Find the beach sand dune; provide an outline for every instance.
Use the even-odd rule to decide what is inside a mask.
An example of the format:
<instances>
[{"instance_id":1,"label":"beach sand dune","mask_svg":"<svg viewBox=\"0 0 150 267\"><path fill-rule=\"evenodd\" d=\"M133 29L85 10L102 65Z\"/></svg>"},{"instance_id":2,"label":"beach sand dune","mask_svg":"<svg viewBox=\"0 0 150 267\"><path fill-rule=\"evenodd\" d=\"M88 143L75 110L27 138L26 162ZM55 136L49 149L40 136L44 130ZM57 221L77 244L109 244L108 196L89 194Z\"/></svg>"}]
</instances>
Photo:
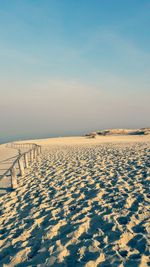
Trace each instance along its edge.
<instances>
[{"instance_id":1,"label":"beach sand dune","mask_svg":"<svg viewBox=\"0 0 150 267\"><path fill-rule=\"evenodd\" d=\"M0 266L84 266L88 267L103 266L123 266L127 267L132 266L149 266L149 241L148 239L150 230L149 225L149 206L150 195L149 191L150 171L150 143L141 141L135 142L109 142L103 143L98 140L91 140L85 139L81 142L75 142L65 141L61 140L49 141L38 141L43 145L42 152L35 163L28 170L25 176L18 178L19 187L16 190L1 197L0 206Z\"/></svg>"}]
</instances>

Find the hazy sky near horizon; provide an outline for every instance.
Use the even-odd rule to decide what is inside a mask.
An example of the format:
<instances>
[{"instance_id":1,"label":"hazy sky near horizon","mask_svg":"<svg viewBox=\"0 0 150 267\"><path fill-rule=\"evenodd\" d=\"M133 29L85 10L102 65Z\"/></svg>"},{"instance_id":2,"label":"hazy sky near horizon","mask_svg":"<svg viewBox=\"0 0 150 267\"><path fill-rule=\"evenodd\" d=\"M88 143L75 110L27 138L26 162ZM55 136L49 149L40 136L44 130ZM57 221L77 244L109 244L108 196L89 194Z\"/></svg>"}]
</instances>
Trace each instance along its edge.
<instances>
[{"instance_id":1,"label":"hazy sky near horizon","mask_svg":"<svg viewBox=\"0 0 150 267\"><path fill-rule=\"evenodd\" d=\"M105 128L144 127L150 126L150 107L149 103L150 97L150 12L150 1L142 0L123 1L117 0L47 0L43 1L39 0L14 1L0 0L0 7L0 126L1 130L0 141L7 137L11 138L20 137L31 137L74 134L78 134Z\"/></svg>"}]
</instances>

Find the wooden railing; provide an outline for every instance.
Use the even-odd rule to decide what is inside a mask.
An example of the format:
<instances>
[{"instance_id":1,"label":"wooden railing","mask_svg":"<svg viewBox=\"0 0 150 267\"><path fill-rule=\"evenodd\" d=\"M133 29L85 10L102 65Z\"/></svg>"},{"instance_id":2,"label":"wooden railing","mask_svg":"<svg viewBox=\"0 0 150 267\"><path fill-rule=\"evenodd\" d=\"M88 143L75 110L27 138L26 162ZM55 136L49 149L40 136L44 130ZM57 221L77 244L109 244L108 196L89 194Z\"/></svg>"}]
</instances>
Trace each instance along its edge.
<instances>
[{"instance_id":1,"label":"wooden railing","mask_svg":"<svg viewBox=\"0 0 150 267\"><path fill-rule=\"evenodd\" d=\"M18 175L23 176L25 173L25 169L29 167L29 166L37 157L41 152L41 146L31 143L10 143L6 145L9 148L13 148L18 150L19 151L19 155L18 156L13 163L10 168L7 169L6 172L1 175L0 176L0 180L4 178L6 176L11 176L11 186L12 188L16 188L18 184L17 181L17 177ZM21 152L22 148L23 149L27 150L25 152ZM17 171L18 168L18 173Z\"/></svg>"}]
</instances>

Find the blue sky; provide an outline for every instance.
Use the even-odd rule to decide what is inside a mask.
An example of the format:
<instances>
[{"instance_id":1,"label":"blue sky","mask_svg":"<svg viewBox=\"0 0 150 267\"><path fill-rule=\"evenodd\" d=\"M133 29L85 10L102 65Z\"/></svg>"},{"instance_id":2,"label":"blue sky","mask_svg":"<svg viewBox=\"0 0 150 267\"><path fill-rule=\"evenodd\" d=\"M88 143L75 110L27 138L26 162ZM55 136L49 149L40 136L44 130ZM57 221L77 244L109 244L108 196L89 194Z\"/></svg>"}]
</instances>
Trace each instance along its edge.
<instances>
[{"instance_id":1,"label":"blue sky","mask_svg":"<svg viewBox=\"0 0 150 267\"><path fill-rule=\"evenodd\" d=\"M149 76L150 64L150 2L145 0L120 1L116 0L48 0L42 1L38 0L14 1L0 0L0 114L2 138L7 137L22 137L73 134L104 128L119 127L140 127L148 126L150 110L149 105L150 92L149 88L150 80Z\"/></svg>"}]
</instances>

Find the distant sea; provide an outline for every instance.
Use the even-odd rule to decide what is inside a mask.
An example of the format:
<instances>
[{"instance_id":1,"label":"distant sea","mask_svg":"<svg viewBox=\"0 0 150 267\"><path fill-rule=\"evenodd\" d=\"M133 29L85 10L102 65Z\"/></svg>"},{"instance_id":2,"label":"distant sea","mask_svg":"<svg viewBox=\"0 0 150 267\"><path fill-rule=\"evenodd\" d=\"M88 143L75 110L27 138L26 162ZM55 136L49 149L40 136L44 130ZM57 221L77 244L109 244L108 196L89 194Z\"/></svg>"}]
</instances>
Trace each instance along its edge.
<instances>
[{"instance_id":1,"label":"distant sea","mask_svg":"<svg viewBox=\"0 0 150 267\"><path fill-rule=\"evenodd\" d=\"M28 136L24 137L0 137L0 144L4 144L10 142L18 141L25 140L40 139L50 138L55 137L59 137L55 135L53 136L30 136L26 137Z\"/></svg>"},{"instance_id":2,"label":"distant sea","mask_svg":"<svg viewBox=\"0 0 150 267\"><path fill-rule=\"evenodd\" d=\"M14 137L15 136L11 137L0 137L0 144L4 144L10 142L25 140L40 139L55 138L59 137L72 136L80 136L84 134L82 133L67 133L65 134L55 134L36 136L23 136L19 137L21 136L16 137L18 136Z\"/></svg>"},{"instance_id":3,"label":"distant sea","mask_svg":"<svg viewBox=\"0 0 150 267\"><path fill-rule=\"evenodd\" d=\"M4 144L10 142L18 141L25 140L40 139L50 138L55 137L59 137L57 136L27 136L29 137L25 136L27 137L2 137L4 138L0 137L0 144Z\"/></svg>"}]
</instances>

